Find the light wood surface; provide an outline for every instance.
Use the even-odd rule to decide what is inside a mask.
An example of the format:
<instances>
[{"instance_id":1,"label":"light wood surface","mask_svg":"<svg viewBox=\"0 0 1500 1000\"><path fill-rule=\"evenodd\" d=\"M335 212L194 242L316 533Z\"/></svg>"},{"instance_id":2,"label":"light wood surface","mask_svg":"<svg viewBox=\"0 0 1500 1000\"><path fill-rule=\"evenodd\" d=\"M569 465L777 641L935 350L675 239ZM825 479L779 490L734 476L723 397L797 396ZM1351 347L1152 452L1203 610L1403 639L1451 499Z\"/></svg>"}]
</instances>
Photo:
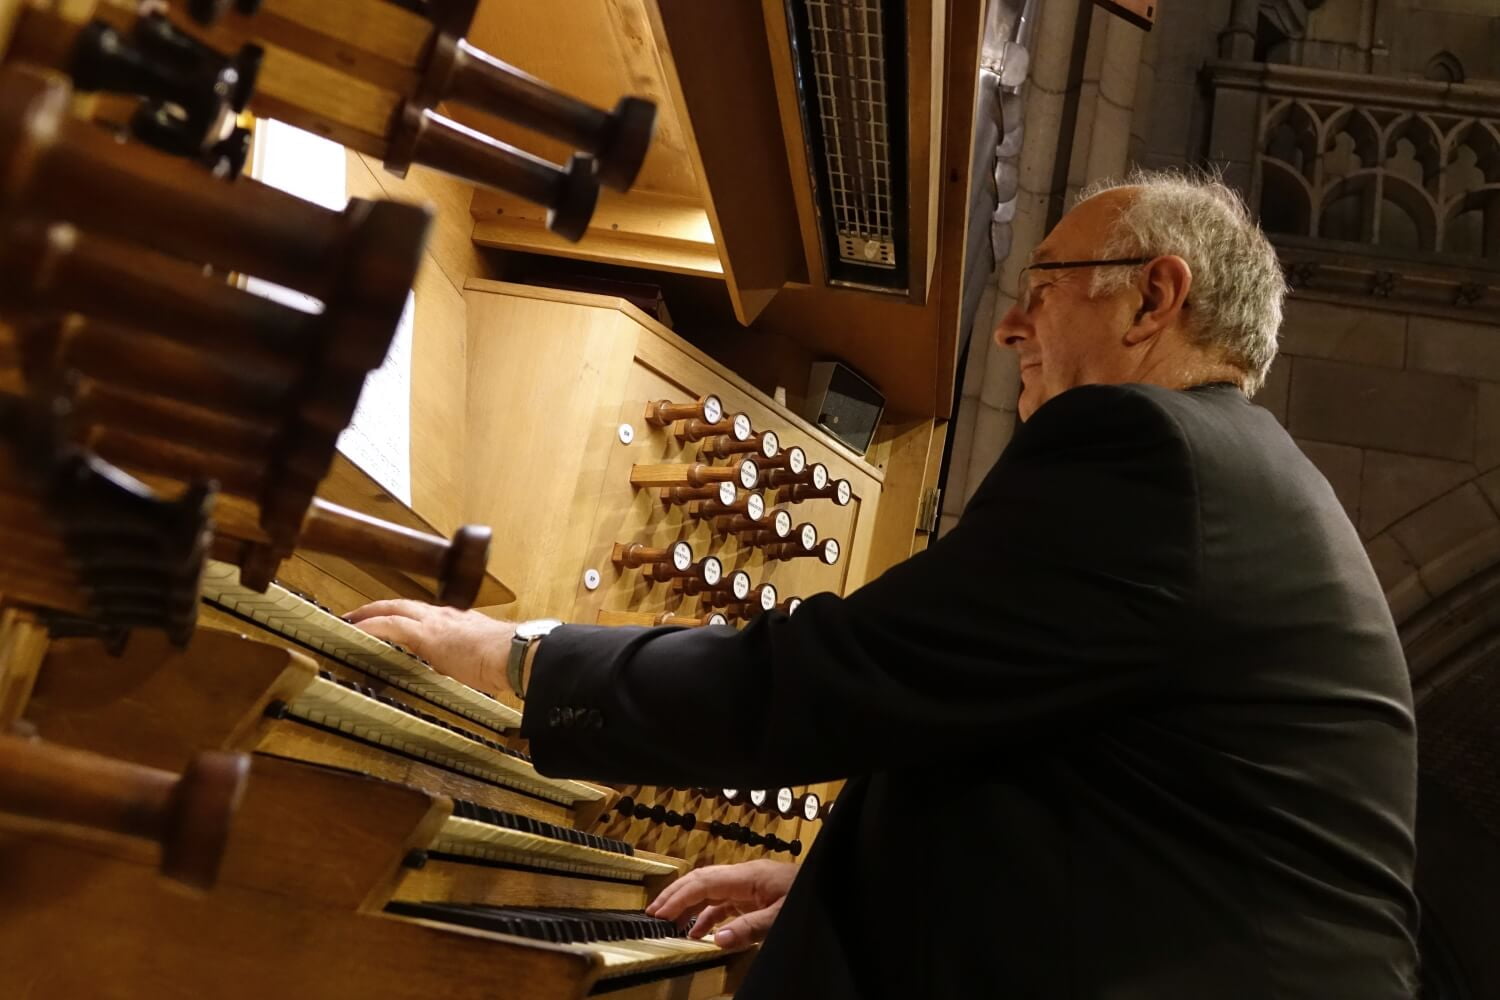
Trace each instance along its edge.
<instances>
[{"instance_id":1,"label":"light wood surface","mask_svg":"<svg viewBox=\"0 0 1500 1000\"><path fill-rule=\"evenodd\" d=\"M14 607L8 607L0 611L0 731L4 730L21 717L27 706L41 664L46 652L48 640L45 627L39 624L31 611Z\"/></svg>"}]
</instances>

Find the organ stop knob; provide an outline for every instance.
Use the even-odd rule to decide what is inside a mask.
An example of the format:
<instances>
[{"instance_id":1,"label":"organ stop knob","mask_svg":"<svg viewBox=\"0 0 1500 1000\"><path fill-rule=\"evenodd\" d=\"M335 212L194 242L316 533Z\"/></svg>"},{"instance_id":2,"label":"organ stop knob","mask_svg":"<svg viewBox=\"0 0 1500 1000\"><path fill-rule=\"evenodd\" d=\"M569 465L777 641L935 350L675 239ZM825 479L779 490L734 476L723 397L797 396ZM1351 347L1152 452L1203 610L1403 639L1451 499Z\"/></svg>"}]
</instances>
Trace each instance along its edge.
<instances>
[{"instance_id":1,"label":"organ stop knob","mask_svg":"<svg viewBox=\"0 0 1500 1000\"><path fill-rule=\"evenodd\" d=\"M693 550L687 542L679 541L663 548L653 547L638 543L616 543L612 553L612 561L616 566L624 568L636 568L661 565L669 566L681 573L687 572L693 561Z\"/></svg>"},{"instance_id":2,"label":"organ stop knob","mask_svg":"<svg viewBox=\"0 0 1500 1000\"><path fill-rule=\"evenodd\" d=\"M681 422L674 432L680 443L696 442L708 437L719 436L727 436L736 441L746 441L751 438L753 431L750 416L740 411L713 424L696 417Z\"/></svg>"},{"instance_id":3,"label":"organ stop knob","mask_svg":"<svg viewBox=\"0 0 1500 1000\"><path fill-rule=\"evenodd\" d=\"M809 484L817 490L827 489L831 474L823 463L804 463L804 467L798 471L794 471L790 468L779 468L767 469L763 478L766 486L777 489L804 484Z\"/></svg>"},{"instance_id":4,"label":"organ stop knob","mask_svg":"<svg viewBox=\"0 0 1500 1000\"><path fill-rule=\"evenodd\" d=\"M734 466L713 466L701 463L639 464L632 466L631 483L637 487L694 487L717 486L722 483L738 484L742 489L751 490L758 485L760 476L758 468L753 461L747 459Z\"/></svg>"},{"instance_id":5,"label":"organ stop knob","mask_svg":"<svg viewBox=\"0 0 1500 1000\"><path fill-rule=\"evenodd\" d=\"M706 438L700 446L700 454L710 457L723 458L738 454L755 454L760 461L774 459L780 450L779 439L773 430L765 430L751 435L743 440L737 440L731 435L719 435Z\"/></svg>"},{"instance_id":6,"label":"organ stop knob","mask_svg":"<svg viewBox=\"0 0 1500 1000\"><path fill-rule=\"evenodd\" d=\"M652 426L660 428L669 426L673 421L680 420L698 419L708 424L718 424L724 416L722 403L717 395L708 394L691 403L675 403L668 400L663 400L647 403L645 410L645 420Z\"/></svg>"}]
</instances>

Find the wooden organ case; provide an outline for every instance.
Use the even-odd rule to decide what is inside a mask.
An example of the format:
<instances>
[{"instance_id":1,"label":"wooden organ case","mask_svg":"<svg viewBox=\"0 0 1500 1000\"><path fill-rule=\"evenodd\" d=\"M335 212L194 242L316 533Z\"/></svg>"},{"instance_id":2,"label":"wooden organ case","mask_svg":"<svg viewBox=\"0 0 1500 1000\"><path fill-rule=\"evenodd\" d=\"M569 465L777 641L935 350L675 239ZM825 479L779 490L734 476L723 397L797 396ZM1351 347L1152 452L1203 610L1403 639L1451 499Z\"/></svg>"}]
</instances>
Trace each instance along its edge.
<instances>
[{"instance_id":1,"label":"wooden organ case","mask_svg":"<svg viewBox=\"0 0 1500 1000\"><path fill-rule=\"evenodd\" d=\"M967 171L982 4L975 0L849 0L908 92L880 110L892 131L883 195L907 207L881 236L839 229L825 246L829 151L799 77L810 1L707 5L687 0L555 5L506 0L0 0L0 473L0 992L50 997L708 998L731 995L755 954L694 940L641 912L655 894L694 865L802 857L837 799L838 785L772 789L613 787L537 774L517 733L523 707L474 690L339 618L371 600L397 597L589 624L736 627L820 592L847 593L924 544L954 389L966 222ZM406 288L415 288L409 503L334 450L366 377L387 351ZM317 208L258 183L249 140L255 117L277 118L344 144L352 203L342 212ZM864 455L796 411L807 364L832 355L854 364L889 395L888 417ZM547 281L576 261L642 274L705 283L737 334L666 322L624 299ZM244 278L264 278L320 300L312 318L246 293ZM831 257L869 237L885 272L857 272ZM858 78L839 93L875 93Z\"/></svg>"}]
</instances>

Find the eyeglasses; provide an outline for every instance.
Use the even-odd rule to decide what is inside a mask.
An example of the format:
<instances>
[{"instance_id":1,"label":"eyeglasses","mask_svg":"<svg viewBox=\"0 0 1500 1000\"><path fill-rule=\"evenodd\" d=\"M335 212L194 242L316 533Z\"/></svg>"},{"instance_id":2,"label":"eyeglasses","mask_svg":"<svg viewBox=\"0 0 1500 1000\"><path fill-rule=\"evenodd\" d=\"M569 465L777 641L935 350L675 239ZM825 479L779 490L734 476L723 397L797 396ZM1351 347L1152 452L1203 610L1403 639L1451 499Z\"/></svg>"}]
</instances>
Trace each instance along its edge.
<instances>
[{"instance_id":1,"label":"eyeglasses","mask_svg":"<svg viewBox=\"0 0 1500 1000\"><path fill-rule=\"evenodd\" d=\"M1149 263L1155 257L1137 257L1133 258L1085 260L1079 261L1052 261L1030 264L1023 268L1018 276L1019 288L1018 306L1022 313L1028 313L1031 309L1033 293L1031 282L1023 278L1028 270L1053 270L1110 266L1129 266Z\"/></svg>"}]
</instances>

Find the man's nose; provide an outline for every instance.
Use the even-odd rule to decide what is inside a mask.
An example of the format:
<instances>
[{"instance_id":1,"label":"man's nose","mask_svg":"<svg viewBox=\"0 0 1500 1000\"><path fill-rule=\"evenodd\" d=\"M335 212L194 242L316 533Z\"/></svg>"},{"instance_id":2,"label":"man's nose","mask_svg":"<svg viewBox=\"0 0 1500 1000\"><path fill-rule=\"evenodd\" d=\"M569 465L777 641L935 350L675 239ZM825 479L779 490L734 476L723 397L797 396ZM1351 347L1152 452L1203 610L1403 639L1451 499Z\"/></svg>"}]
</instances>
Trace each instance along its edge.
<instances>
[{"instance_id":1,"label":"man's nose","mask_svg":"<svg viewBox=\"0 0 1500 1000\"><path fill-rule=\"evenodd\" d=\"M1002 316L994 332L995 341L998 346L1014 348L1018 346L1029 337L1029 329L1026 324L1024 315L1018 303L1012 305L1010 309Z\"/></svg>"}]
</instances>

